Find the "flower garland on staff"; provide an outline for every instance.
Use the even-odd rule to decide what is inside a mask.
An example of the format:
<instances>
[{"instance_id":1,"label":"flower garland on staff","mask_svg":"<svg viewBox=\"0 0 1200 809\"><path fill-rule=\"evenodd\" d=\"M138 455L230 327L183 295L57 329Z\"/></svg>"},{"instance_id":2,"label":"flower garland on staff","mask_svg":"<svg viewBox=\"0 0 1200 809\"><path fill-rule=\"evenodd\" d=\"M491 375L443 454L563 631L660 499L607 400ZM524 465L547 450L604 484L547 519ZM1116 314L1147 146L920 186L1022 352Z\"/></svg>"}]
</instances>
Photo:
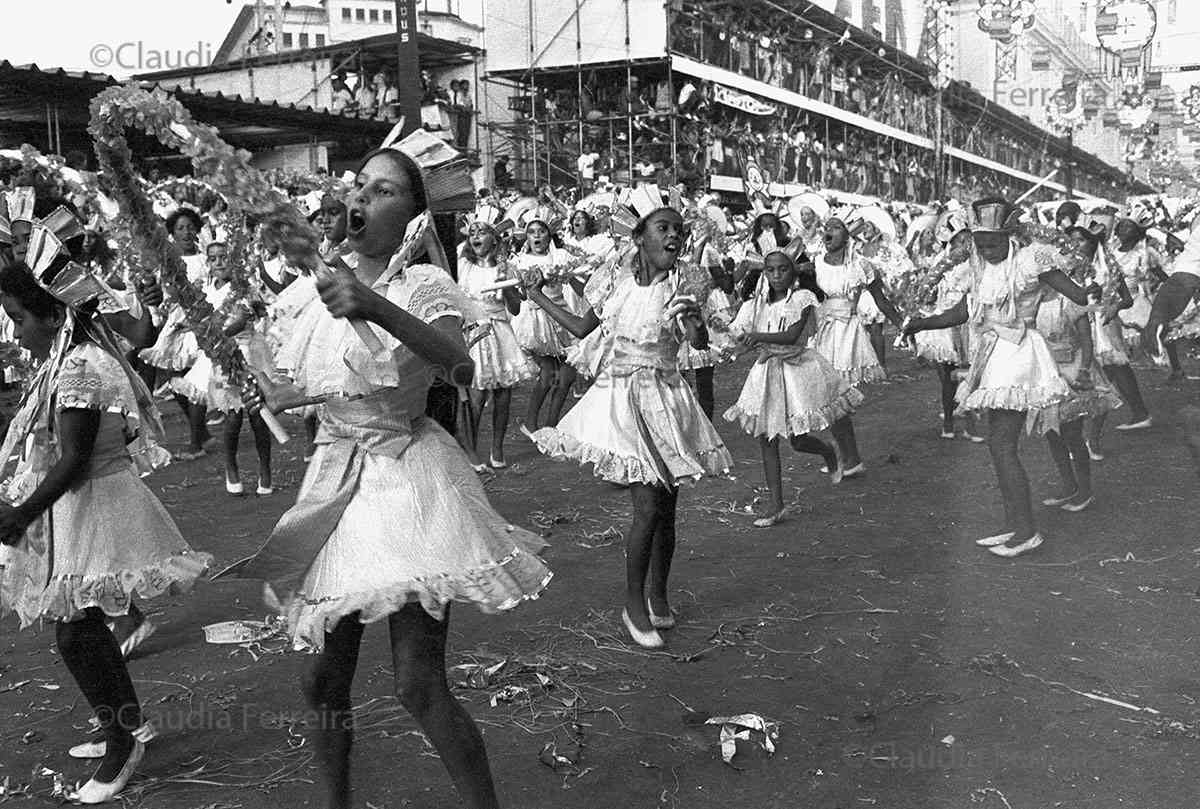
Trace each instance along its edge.
<instances>
[{"instance_id":1,"label":"flower garland on staff","mask_svg":"<svg viewBox=\"0 0 1200 809\"><path fill-rule=\"evenodd\" d=\"M272 221L286 226L287 216L279 210L284 204L248 164L245 153L239 153L219 138L213 128L195 123L180 103L160 93L153 94L135 87L112 87L99 94L92 101L90 129L100 163L112 179L114 193L130 220L133 239L148 266L159 266L162 284L179 304L200 348L240 387L251 376L237 343L224 333L224 324L200 290L188 281L185 264L153 210L153 205L131 166L132 156L124 133L127 127L137 127L192 159L195 169L212 178L214 187L245 210L270 212ZM313 263L317 247L315 233L304 239L299 228L294 226L280 229L280 243L289 259ZM287 434L271 413L262 415L278 441L286 442ZM310 246L306 256L300 255L304 244ZM264 225L264 239L270 238ZM300 217L293 209L293 220Z\"/></svg>"}]
</instances>

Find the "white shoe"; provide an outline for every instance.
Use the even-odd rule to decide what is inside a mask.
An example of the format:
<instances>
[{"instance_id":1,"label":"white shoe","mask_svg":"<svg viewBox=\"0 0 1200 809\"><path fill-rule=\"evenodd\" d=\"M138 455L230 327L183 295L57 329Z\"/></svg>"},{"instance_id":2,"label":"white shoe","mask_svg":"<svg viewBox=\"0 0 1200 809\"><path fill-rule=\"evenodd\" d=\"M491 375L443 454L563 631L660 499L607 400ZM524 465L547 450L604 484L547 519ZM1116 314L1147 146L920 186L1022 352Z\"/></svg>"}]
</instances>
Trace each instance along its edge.
<instances>
[{"instance_id":1,"label":"white shoe","mask_svg":"<svg viewBox=\"0 0 1200 809\"><path fill-rule=\"evenodd\" d=\"M142 623L120 644L120 648L123 658L128 658L134 650L154 634L157 630L157 626L145 618Z\"/></svg>"},{"instance_id":2,"label":"white shoe","mask_svg":"<svg viewBox=\"0 0 1200 809\"><path fill-rule=\"evenodd\" d=\"M98 782L93 778L86 783L76 792L68 796L69 800L88 805L107 803L114 800L125 787L144 757L145 749L144 743L136 739L133 748L127 761L114 780L110 782Z\"/></svg>"},{"instance_id":3,"label":"white shoe","mask_svg":"<svg viewBox=\"0 0 1200 809\"><path fill-rule=\"evenodd\" d=\"M1075 492L1067 496L1059 498L1053 497L1049 497L1042 500L1042 505L1049 507L1059 507L1068 502L1075 497Z\"/></svg>"},{"instance_id":4,"label":"white shoe","mask_svg":"<svg viewBox=\"0 0 1200 809\"><path fill-rule=\"evenodd\" d=\"M1001 545L1007 542L1013 536L1013 532L1008 532L975 540L975 544L982 547L991 547Z\"/></svg>"},{"instance_id":5,"label":"white shoe","mask_svg":"<svg viewBox=\"0 0 1200 809\"><path fill-rule=\"evenodd\" d=\"M753 521L754 527L763 528L769 528L783 521L786 515L786 507L773 514L759 518Z\"/></svg>"},{"instance_id":6,"label":"white shoe","mask_svg":"<svg viewBox=\"0 0 1200 809\"><path fill-rule=\"evenodd\" d=\"M952 430L950 431L943 430L940 434L941 439L949 440L953 440L956 436Z\"/></svg>"},{"instance_id":7,"label":"white shoe","mask_svg":"<svg viewBox=\"0 0 1200 809\"><path fill-rule=\"evenodd\" d=\"M256 488L255 496L268 496L274 493L274 487L268 487L264 486L259 483Z\"/></svg>"},{"instance_id":8,"label":"white shoe","mask_svg":"<svg viewBox=\"0 0 1200 809\"><path fill-rule=\"evenodd\" d=\"M226 479L225 486L227 493L233 496L242 496L245 494L244 485L239 481L235 483Z\"/></svg>"},{"instance_id":9,"label":"white shoe","mask_svg":"<svg viewBox=\"0 0 1200 809\"><path fill-rule=\"evenodd\" d=\"M1151 417L1147 417L1141 421L1116 425L1115 429L1122 431L1131 431L1147 429L1153 425L1153 421Z\"/></svg>"},{"instance_id":10,"label":"white shoe","mask_svg":"<svg viewBox=\"0 0 1200 809\"><path fill-rule=\"evenodd\" d=\"M89 742L77 745L69 749L68 754L71 758L82 759L96 759L103 758L108 750L106 741ZM147 722L134 730L132 734L137 741L147 743L156 737L157 733L151 723Z\"/></svg>"},{"instance_id":11,"label":"white shoe","mask_svg":"<svg viewBox=\"0 0 1200 809\"><path fill-rule=\"evenodd\" d=\"M983 443L987 440L984 437L975 435L965 430L962 433L962 437L967 440L973 443Z\"/></svg>"},{"instance_id":12,"label":"white shoe","mask_svg":"<svg viewBox=\"0 0 1200 809\"><path fill-rule=\"evenodd\" d=\"M1092 504L1095 498L1093 496L1080 503L1064 502L1061 506L1062 510L1074 513L1082 512Z\"/></svg>"},{"instance_id":13,"label":"white shoe","mask_svg":"<svg viewBox=\"0 0 1200 809\"><path fill-rule=\"evenodd\" d=\"M831 485L837 485L841 483L845 476L845 471L840 452L834 443L834 451L837 468L830 474Z\"/></svg>"},{"instance_id":14,"label":"white shoe","mask_svg":"<svg viewBox=\"0 0 1200 809\"><path fill-rule=\"evenodd\" d=\"M504 469L508 467L508 463L506 462L497 460L494 456L489 456L489 463L492 469Z\"/></svg>"},{"instance_id":15,"label":"white shoe","mask_svg":"<svg viewBox=\"0 0 1200 809\"><path fill-rule=\"evenodd\" d=\"M1104 461L1105 457L1103 453L1093 448L1092 443L1084 441L1087 449L1090 460L1097 463Z\"/></svg>"},{"instance_id":16,"label":"white shoe","mask_svg":"<svg viewBox=\"0 0 1200 809\"><path fill-rule=\"evenodd\" d=\"M1043 543L1043 538L1041 534L1037 533L1024 542L1014 546L1003 545L990 546L989 551L996 555L1008 558L1014 557L1037 548Z\"/></svg>"},{"instance_id":17,"label":"white shoe","mask_svg":"<svg viewBox=\"0 0 1200 809\"><path fill-rule=\"evenodd\" d=\"M842 478L845 479L857 477L865 473L866 469L865 465L861 462L853 467L844 470L842 474Z\"/></svg>"},{"instance_id":18,"label":"white shoe","mask_svg":"<svg viewBox=\"0 0 1200 809\"><path fill-rule=\"evenodd\" d=\"M536 441L533 434L523 422L519 426L519 430L522 434L531 441L537 442Z\"/></svg>"},{"instance_id":19,"label":"white shoe","mask_svg":"<svg viewBox=\"0 0 1200 809\"><path fill-rule=\"evenodd\" d=\"M676 621L673 611L669 610L667 616L656 615L647 600L647 607L650 623L656 629L673 629L676 625Z\"/></svg>"},{"instance_id":20,"label":"white shoe","mask_svg":"<svg viewBox=\"0 0 1200 809\"><path fill-rule=\"evenodd\" d=\"M622 620L631 637L636 644L644 648L653 649L657 649L662 648L665 644L661 636L655 628L647 632L640 630L635 626L630 618L626 609L622 609Z\"/></svg>"}]
</instances>

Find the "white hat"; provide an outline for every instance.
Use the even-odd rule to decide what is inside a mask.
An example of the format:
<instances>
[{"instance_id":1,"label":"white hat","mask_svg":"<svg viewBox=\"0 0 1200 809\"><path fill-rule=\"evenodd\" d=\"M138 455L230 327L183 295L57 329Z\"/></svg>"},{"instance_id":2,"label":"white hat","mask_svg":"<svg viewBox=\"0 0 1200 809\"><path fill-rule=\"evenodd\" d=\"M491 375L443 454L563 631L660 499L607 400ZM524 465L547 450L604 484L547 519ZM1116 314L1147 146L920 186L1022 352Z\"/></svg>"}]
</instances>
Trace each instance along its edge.
<instances>
[{"instance_id":1,"label":"white hat","mask_svg":"<svg viewBox=\"0 0 1200 809\"><path fill-rule=\"evenodd\" d=\"M861 221L873 224L886 240L894 240L898 237L895 222L889 213L879 206L869 205L858 209L852 213L850 219L854 221Z\"/></svg>"}]
</instances>

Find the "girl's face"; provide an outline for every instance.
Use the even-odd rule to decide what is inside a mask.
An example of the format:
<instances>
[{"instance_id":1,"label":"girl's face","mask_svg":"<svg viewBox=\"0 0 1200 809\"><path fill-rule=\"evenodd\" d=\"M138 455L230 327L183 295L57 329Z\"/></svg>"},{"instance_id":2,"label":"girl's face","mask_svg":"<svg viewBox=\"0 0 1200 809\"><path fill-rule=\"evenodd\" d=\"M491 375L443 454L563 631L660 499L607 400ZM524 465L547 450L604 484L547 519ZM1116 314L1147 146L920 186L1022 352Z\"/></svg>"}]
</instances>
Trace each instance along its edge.
<instances>
[{"instance_id":1,"label":"girl's face","mask_svg":"<svg viewBox=\"0 0 1200 809\"><path fill-rule=\"evenodd\" d=\"M1094 259L1097 249L1097 244L1076 233L1071 233L1068 237L1074 251L1089 261Z\"/></svg>"},{"instance_id":2,"label":"girl's face","mask_svg":"<svg viewBox=\"0 0 1200 809\"><path fill-rule=\"evenodd\" d=\"M185 255L191 255L196 252L198 231L190 216L180 216L175 223L171 235L178 246Z\"/></svg>"},{"instance_id":3,"label":"girl's face","mask_svg":"<svg viewBox=\"0 0 1200 809\"><path fill-rule=\"evenodd\" d=\"M919 244L922 250L928 251L933 249L936 245L936 236L931 227L930 229L923 230L919 236Z\"/></svg>"},{"instance_id":4,"label":"girl's face","mask_svg":"<svg viewBox=\"0 0 1200 809\"><path fill-rule=\"evenodd\" d=\"M347 228L347 210L345 205L339 203L335 205L322 205L314 219L314 223L323 236L333 244L339 243L345 239Z\"/></svg>"},{"instance_id":5,"label":"girl's face","mask_svg":"<svg viewBox=\"0 0 1200 809\"><path fill-rule=\"evenodd\" d=\"M823 236L823 241L827 252L834 252L843 249L846 245L848 237L848 232L845 225L839 220L833 219L826 223Z\"/></svg>"},{"instance_id":6,"label":"girl's face","mask_svg":"<svg viewBox=\"0 0 1200 809\"><path fill-rule=\"evenodd\" d=\"M487 226L479 223L471 224L468 234L468 242L475 255L481 259L491 255L496 245L496 238L494 232Z\"/></svg>"},{"instance_id":7,"label":"girl's face","mask_svg":"<svg viewBox=\"0 0 1200 809\"><path fill-rule=\"evenodd\" d=\"M873 242L879 237L880 232L876 226L870 222L864 221L860 230L860 237L863 242Z\"/></svg>"},{"instance_id":8,"label":"girl's face","mask_svg":"<svg viewBox=\"0 0 1200 809\"><path fill-rule=\"evenodd\" d=\"M801 223L805 229L811 229L817 224L817 217L811 208L805 207L801 209L800 214Z\"/></svg>"},{"instance_id":9,"label":"girl's face","mask_svg":"<svg viewBox=\"0 0 1200 809\"><path fill-rule=\"evenodd\" d=\"M685 236L682 215L670 209L663 209L651 214L641 235L634 239L643 258L654 271L670 270L675 264Z\"/></svg>"},{"instance_id":10,"label":"girl's face","mask_svg":"<svg viewBox=\"0 0 1200 809\"><path fill-rule=\"evenodd\" d=\"M540 222L533 222L527 226L526 230L527 242L530 252L539 255L543 255L549 253L550 239L550 232L547 226Z\"/></svg>"},{"instance_id":11,"label":"girl's face","mask_svg":"<svg viewBox=\"0 0 1200 809\"><path fill-rule=\"evenodd\" d=\"M571 223L573 235L577 238L583 238L587 236L589 223L587 215L582 212L577 212L572 218Z\"/></svg>"},{"instance_id":12,"label":"girl's face","mask_svg":"<svg viewBox=\"0 0 1200 809\"><path fill-rule=\"evenodd\" d=\"M228 282L231 278L231 270L228 255L228 248L222 244L212 244L207 248L206 255L209 272L212 279L216 281Z\"/></svg>"},{"instance_id":13,"label":"girl's face","mask_svg":"<svg viewBox=\"0 0 1200 809\"><path fill-rule=\"evenodd\" d=\"M987 264L999 264L1008 258L1010 245L1007 233L983 232L974 232L973 237L977 253Z\"/></svg>"},{"instance_id":14,"label":"girl's face","mask_svg":"<svg viewBox=\"0 0 1200 809\"><path fill-rule=\"evenodd\" d=\"M397 160L386 154L379 154L370 159L356 177L354 190L347 212L347 235L350 247L361 255L378 258L389 258L401 244L416 207L411 184L407 173Z\"/></svg>"},{"instance_id":15,"label":"girl's face","mask_svg":"<svg viewBox=\"0 0 1200 809\"><path fill-rule=\"evenodd\" d=\"M49 356L55 339L65 320L65 313L58 309L48 318L41 318L29 312L13 296L3 295L0 299L4 311L14 324L14 336L20 347L28 351L38 360L46 360Z\"/></svg>"},{"instance_id":16,"label":"girl's face","mask_svg":"<svg viewBox=\"0 0 1200 809\"><path fill-rule=\"evenodd\" d=\"M1115 225L1115 234L1120 242L1124 245L1136 244L1140 237L1140 230L1136 224L1130 220L1126 219L1122 219Z\"/></svg>"},{"instance_id":17,"label":"girl's face","mask_svg":"<svg viewBox=\"0 0 1200 809\"><path fill-rule=\"evenodd\" d=\"M27 254L30 232L31 234L31 223L23 221L15 221L11 223L12 245L12 252L15 260L23 262Z\"/></svg>"},{"instance_id":18,"label":"girl's face","mask_svg":"<svg viewBox=\"0 0 1200 809\"><path fill-rule=\"evenodd\" d=\"M759 223L761 232L772 232L777 228L779 223L777 217L772 214L762 214L759 218Z\"/></svg>"},{"instance_id":19,"label":"girl's face","mask_svg":"<svg viewBox=\"0 0 1200 809\"><path fill-rule=\"evenodd\" d=\"M785 294L794 284L796 277L796 272L794 264L789 258L781 253L776 252L769 255L764 261L764 273L772 293L779 294Z\"/></svg>"}]
</instances>

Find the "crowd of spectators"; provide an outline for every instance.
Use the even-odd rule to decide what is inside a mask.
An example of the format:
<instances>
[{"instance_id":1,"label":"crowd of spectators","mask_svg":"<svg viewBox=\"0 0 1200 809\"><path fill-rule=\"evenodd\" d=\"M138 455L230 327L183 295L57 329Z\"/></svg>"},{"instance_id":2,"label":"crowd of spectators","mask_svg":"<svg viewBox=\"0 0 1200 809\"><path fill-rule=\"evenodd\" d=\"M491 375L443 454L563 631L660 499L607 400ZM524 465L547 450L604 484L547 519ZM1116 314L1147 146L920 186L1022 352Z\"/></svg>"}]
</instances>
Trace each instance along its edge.
<instances>
[{"instance_id":1,"label":"crowd of spectators","mask_svg":"<svg viewBox=\"0 0 1200 809\"><path fill-rule=\"evenodd\" d=\"M422 70L421 75L422 90L421 101L421 120L424 128L441 134L461 149L469 149L471 133L474 126L474 104L469 80L451 80L447 86L442 86L428 70ZM330 112L343 115L356 115L360 118L394 122L399 120L403 113L400 107L399 93L393 73L389 68L376 71L364 70L356 75L353 90L345 72L340 72L331 78L332 96Z\"/></svg>"}]
</instances>

